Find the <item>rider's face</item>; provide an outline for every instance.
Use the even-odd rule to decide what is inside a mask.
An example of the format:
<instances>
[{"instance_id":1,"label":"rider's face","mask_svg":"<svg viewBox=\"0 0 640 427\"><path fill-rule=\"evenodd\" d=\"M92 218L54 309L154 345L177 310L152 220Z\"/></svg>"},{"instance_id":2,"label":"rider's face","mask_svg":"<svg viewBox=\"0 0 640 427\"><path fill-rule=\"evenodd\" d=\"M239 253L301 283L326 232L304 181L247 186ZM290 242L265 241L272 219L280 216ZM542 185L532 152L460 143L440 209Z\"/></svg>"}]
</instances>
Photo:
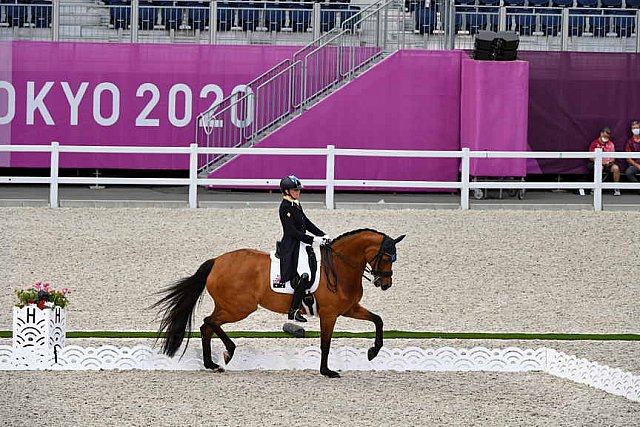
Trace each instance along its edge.
<instances>
[{"instance_id":1,"label":"rider's face","mask_svg":"<svg viewBox=\"0 0 640 427\"><path fill-rule=\"evenodd\" d=\"M300 196L300 190L298 189L291 189L289 192L291 196L294 200L297 200Z\"/></svg>"}]
</instances>

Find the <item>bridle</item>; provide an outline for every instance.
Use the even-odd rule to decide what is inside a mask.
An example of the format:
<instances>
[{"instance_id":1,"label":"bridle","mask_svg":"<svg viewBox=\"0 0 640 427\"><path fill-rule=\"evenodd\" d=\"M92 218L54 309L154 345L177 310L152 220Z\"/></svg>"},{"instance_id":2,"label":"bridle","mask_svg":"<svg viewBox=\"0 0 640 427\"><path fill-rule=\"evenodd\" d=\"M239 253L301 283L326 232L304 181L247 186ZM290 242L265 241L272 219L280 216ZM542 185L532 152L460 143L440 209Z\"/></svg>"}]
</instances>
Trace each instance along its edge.
<instances>
[{"instance_id":1,"label":"bridle","mask_svg":"<svg viewBox=\"0 0 640 427\"><path fill-rule=\"evenodd\" d=\"M392 254L387 251L390 248L385 248L385 243L394 242L389 237L385 236L376 255L367 263L372 267L365 266L365 268L362 277L368 281L374 283L379 278L393 277L393 270L385 271L379 270L379 266L385 256L389 257L391 263L395 262L396 258L396 254ZM345 255L335 250L329 245L322 246L326 251L328 255L334 254L350 267L357 270L359 266ZM336 276L334 286L329 286L329 288L332 292L336 292L337 288L337 278ZM373 275L373 279L367 276L366 274ZM326 276L329 280L329 275Z\"/></svg>"}]
</instances>

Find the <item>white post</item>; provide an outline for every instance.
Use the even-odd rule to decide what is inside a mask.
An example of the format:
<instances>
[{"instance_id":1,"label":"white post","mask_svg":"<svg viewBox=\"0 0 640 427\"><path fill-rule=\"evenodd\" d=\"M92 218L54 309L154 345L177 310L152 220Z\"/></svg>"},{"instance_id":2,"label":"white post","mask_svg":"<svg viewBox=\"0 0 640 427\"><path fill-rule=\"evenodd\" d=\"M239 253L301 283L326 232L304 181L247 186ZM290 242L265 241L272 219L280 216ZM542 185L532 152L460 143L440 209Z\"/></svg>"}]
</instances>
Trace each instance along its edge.
<instances>
[{"instance_id":1,"label":"white post","mask_svg":"<svg viewBox=\"0 0 640 427\"><path fill-rule=\"evenodd\" d=\"M59 207L58 192L59 161L59 143L54 140L51 144L50 176L50 189L49 204L51 208L55 208Z\"/></svg>"},{"instance_id":2,"label":"white post","mask_svg":"<svg viewBox=\"0 0 640 427\"><path fill-rule=\"evenodd\" d=\"M217 44L217 8L218 6L217 1L212 0L209 4L209 24L208 22L209 30L209 44Z\"/></svg>"},{"instance_id":3,"label":"white post","mask_svg":"<svg viewBox=\"0 0 640 427\"><path fill-rule=\"evenodd\" d=\"M139 11L140 13L139 6L139 0L132 0L130 6L131 10L130 27L130 40L133 44L138 42L138 31Z\"/></svg>"},{"instance_id":4,"label":"white post","mask_svg":"<svg viewBox=\"0 0 640 427\"><path fill-rule=\"evenodd\" d=\"M561 16L561 51L568 51L568 46L570 31L569 25L570 21L569 20L569 8L563 8Z\"/></svg>"},{"instance_id":5,"label":"white post","mask_svg":"<svg viewBox=\"0 0 640 427\"><path fill-rule=\"evenodd\" d=\"M321 34L321 10L320 3L314 3L313 6L312 24L313 36L313 40L317 40Z\"/></svg>"},{"instance_id":6,"label":"white post","mask_svg":"<svg viewBox=\"0 0 640 427\"><path fill-rule=\"evenodd\" d=\"M335 165L335 145L327 145L326 172L326 189L325 204L327 209L331 210L335 209L334 194Z\"/></svg>"},{"instance_id":7,"label":"white post","mask_svg":"<svg viewBox=\"0 0 640 427\"><path fill-rule=\"evenodd\" d=\"M463 210L469 210L469 184L470 162L470 151L468 147L462 148L461 179L461 189L460 196L461 198L460 203Z\"/></svg>"},{"instance_id":8,"label":"white post","mask_svg":"<svg viewBox=\"0 0 640 427\"><path fill-rule=\"evenodd\" d=\"M595 186L594 191L594 211L602 211L602 173L603 169L602 162L602 149L598 147L595 151L594 174L594 182Z\"/></svg>"},{"instance_id":9,"label":"white post","mask_svg":"<svg viewBox=\"0 0 640 427\"><path fill-rule=\"evenodd\" d=\"M198 208L197 195L197 180L198 158L198 147L196 143L190 144L189 160L189 208Z\"/></svg>"},{"instance_id":10,"label":"white post","mask_svg":"<svg viewBox=\"0 0 640 427\"><path fill-rule=\"evenodd\" d=\"M52 20L51 24L52 32L52 41L59 41L60 23L60 0L52 0Z\"/></svg>"},{"instance_id":11,"label":"white post","mask_svg":"<svg viewBox=\"0 0 640 427\"><path fill-rule=\"evenodd\" d=\"M499 9L499 13L498 17L499 17L498 27L498 31L506 31L507 27L507 22L506 7L502 6Z\"/></svg>"}]
</instances>

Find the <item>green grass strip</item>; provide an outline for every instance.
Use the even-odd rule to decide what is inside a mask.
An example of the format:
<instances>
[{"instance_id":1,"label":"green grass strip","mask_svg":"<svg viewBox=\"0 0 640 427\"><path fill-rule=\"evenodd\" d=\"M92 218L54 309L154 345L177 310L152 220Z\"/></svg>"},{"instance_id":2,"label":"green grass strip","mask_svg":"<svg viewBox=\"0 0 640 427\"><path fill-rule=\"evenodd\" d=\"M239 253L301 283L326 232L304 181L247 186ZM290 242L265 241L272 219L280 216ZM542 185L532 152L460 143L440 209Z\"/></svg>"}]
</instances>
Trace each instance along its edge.
<instances>
[{"instance_id":1,"label":"green grass strip","mask_svg":"<svg viewBox=\"0 0 640 427\"><path fill-rule=\"evenodd\" d=\"M384 338L389 339L443 339L484 340L570 340L593 341L640 341L640 334L579 334L557 333L488 333L466 332L437 332L403 331L390 330L384 332ZM156 338L156 332L142 331L67 331L66 338L138 338L143 339ZM289 334L277 331L232 331L227 334L233 338L292 338ZM335 331L332 338L364 338L371 339L375 338L375 332L345 332ZM321 334L317 331L306 331L305 336L309 338L318 338ZM12 331L0 331L0 338L12 338ZM191 338L200 338L200 333L195 331L191 333Z\"/></svg>"}]
</instances>

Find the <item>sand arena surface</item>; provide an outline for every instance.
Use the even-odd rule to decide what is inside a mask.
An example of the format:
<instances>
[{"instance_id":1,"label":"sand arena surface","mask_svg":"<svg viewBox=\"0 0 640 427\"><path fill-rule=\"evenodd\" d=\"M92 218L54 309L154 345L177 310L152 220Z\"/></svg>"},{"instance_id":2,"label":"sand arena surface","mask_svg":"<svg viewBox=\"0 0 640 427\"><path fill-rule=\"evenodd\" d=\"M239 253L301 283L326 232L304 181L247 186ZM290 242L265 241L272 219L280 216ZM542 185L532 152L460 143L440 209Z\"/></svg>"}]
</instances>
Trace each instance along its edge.
<instances>
[{"instance_id":1,"label":"sand arena surface","mask_svg":"<svg viewBox=\"0 0 640 427\"><path fill-rule=\"evenodd\" d=\"M640 212L533 211L311 210L306 213L319 227L334 237L349 230L370 227L394 237L407 233L406 239L398 245L398 260L394 267L394 285L385 293L366 282L362 304L385 319L385 329L460 332L640 333L640 282L640 240L637 235ZM306 416L335 426L347 419L358 425L382 424L421 425L432 419L436 424L599 425L631 425L639 419L638 404L587 387L541 374L416 374L349 372L337 383L321 379L316 372L234 372L216 376L209 373L109 372L67 373L0 373L0 384L13 399L0 410L2 418L15 419L17 408L10 403L18 399L23 407L47 411L47 418L58 412L27 400L29 385L38 384L69 397L74 411L56 419L63 425L78 425L78 420L115 425L212 425L291 424L298 413L290 408L307 399L295 392L296 387L313 396L331 396L332 400L309 411ZM41 280L74 290L68 315L68 330L157 330L156 313L147 308L158 299L153 293L180 277L192 275L204 260L243 246L269 251L281 233L276 209L88 209L4 208L0 210L0 263L2 267L0 299L0 330L10 330L14 290ZM640 374L639 342L503 342L390 340L386 346L504 347L510 345L535 348L543 345ZM226 326L226 330L280 330L286 316L259 310L243 321ZM374 331L371 323L339 318L336 331ZM206 295L197 313L196 324L211 311L211 299ZM370 340L335 340L334 345L371 345ZM268 341L252 340L251 345L268 345ZM316 319L306 328L318 330ZM303 345L290 339L284 345ZM318 345L318 339L304 345Z\"/></svg>"}]
</instances>

